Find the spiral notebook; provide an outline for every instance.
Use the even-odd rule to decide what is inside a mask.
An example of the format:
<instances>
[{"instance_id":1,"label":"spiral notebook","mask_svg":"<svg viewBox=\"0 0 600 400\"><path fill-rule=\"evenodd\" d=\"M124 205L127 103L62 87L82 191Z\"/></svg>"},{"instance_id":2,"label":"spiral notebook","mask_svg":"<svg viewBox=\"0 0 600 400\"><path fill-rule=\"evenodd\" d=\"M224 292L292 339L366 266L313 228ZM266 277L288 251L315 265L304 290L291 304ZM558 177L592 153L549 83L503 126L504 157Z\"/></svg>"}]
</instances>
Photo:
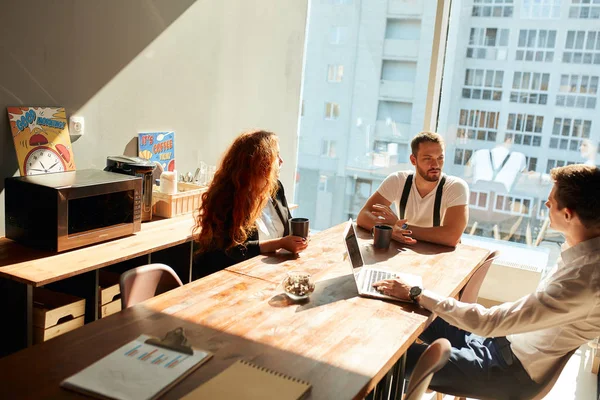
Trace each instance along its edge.
<instances>
[{"instance_id":1,"label":"spiral notebook","mask_svg":"<svg viewBox=\"0 0 600 400\"><path fill-rule=\"evenodd\" d=\"M262 367L240 359L225 370L182 398L184 400L214 399L259 400L269 399L288 400L296 400L304 398L310 392L311 386L308 382L290 377L281 373Z\"/></svg>"}]
</instances>

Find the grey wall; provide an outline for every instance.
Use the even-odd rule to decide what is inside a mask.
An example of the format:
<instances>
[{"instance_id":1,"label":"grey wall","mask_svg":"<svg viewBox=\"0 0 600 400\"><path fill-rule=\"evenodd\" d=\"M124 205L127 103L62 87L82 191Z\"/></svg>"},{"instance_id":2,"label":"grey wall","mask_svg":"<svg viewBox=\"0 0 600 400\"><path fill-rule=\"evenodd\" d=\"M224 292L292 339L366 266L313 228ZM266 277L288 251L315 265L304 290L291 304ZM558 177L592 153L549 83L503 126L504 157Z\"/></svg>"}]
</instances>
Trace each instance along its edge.
<instances>
[{"instance_id":1,"label":"grey wall","mask_svg":"<svg viewBox=\"0 0 600 400\"><path fill-rule=\"evenodd\" d=\"M175 150L178 171L194 171L200 160L214 165L234 137L243 130L257 128L275 131L280 137L282 158L286 161L281 176L291 202L293 195L304 37L308 0L104 0L100 1L68 0L2 1L2 23L0 27L0 177L0 237L4 234L4 178L19 173L6 112L6 106L23 105L65 106L68 116L79 115L85 117L85 135L74 142L73 149L77 168L104 168L106 156L126 153L134 149L134 139L140 131L172 130L176 132Z\"/></svg>"}]
</instances>

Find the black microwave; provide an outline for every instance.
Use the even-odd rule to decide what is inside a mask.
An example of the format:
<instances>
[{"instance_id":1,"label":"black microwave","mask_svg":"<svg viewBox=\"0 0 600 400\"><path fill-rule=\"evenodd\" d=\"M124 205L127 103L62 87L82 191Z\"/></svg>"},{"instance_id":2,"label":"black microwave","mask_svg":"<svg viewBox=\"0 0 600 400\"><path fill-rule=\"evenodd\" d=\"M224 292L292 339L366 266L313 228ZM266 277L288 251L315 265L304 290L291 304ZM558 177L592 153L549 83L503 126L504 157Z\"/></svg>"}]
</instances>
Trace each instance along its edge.
<instances>
[{"instance_id":1,"label":"black microwave","mask_svg":"<svg viewBox=\"0 0 600 400\"><path fill-rule=\"evenodd\" d=\"M45 250L60 252L132 234L141 230L141 214L142 178L98 170L88 169L76 171L20 177L5 178L5 225L6 237L25 245Z\"/></svg>"}]
</instances>

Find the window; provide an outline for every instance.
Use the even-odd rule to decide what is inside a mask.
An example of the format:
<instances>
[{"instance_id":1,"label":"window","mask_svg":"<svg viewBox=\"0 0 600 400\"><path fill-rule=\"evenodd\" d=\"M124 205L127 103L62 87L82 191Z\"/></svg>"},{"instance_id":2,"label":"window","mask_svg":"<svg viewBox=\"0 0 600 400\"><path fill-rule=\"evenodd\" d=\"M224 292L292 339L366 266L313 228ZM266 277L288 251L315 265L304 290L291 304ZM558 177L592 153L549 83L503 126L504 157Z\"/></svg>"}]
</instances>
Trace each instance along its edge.
<instances>
[{"instance_id":1,"label":"window","mask_svg":"<svg viewBox=\"0 0 600 400\"><path fill-rule=\"evenodd\" d=\"M472 16L477 17L479 16L484 17L512 17L513 13L513 0L473 0L474 5L472 11Z\"/></svg>"},{"instance_id":2,"label":"window","mask_svg":"<svg viewBox=\"0 0 600 400\"><path fill-rule=\"evenodd\" d=\"M547 94L550 76L550 73L514 72L513 79L512 89L510 96L510 102L537 104L546 105L548 96Z\"/></svg>"},{"instance_id":3,"label":"window","mask_svg":"<svg viewBox=\"0 0 600 400\"><path fill-rule=\"evenodd\" d=\"M558 106L581 108L594 109L596 105L596 98L599 78L598 76L580 75L561 75L561 80L559 89L560 93L557 97L556 104Z\"/></svg>"},{"instance_id":4,"label":"window","mask_svg":"<svg viewBox=\"0 0 600 400\"><path fill-rule=\"evenodd\" d=\"M552 169L558 167L566 166L567 165L572 165L576 163L574 161L562 160L548 159L546 171L549 174Z\"/></svg>"},{"instance_id":5,"label":"window","mask_svg":"<svg viewBox=\"0 0 600 400\"><path fill-rule=\"evenodd\" d=\"M543 122L544 117L542 116L510 113L507 122L507 131L504 139L511 139L513 143L521 145L540 147L541 143Z\"/></svg>"},{"instance_id":6,"label":"window","mask_svg":"<svg viewBox=\"0 0 600 400\"><path fill-rule=\"evenodd\" d=\"M553 127L552 136L550 140L550 148L573 151L579 151L583 139L589 139L591 130L591 120L586 120L566 118L555 118Z\"/></svg>"},{"instance_id":7,"label":"window","mask_svg":"<svg viewBox=\"0 0 600 400\"><path fill-rule=\"evenodd\" d=\"M466 69L464 85L462 92L462 97L464 98L499 101L502 97L502 88L504 72L502 71L475 69Z\"/></svg>"},{"instance_id":8,"label":"window","mask_svg":"<svg viewBox=\"0 0 600 400\"><path fill-rule=\"evenodd\" d=\"M455 149L454 164L457 165L466 165L469 161L470 160L473 153L473 150L469 149L464 149L457 148Z\"/></svg>"},{"instance_id":9,"label":"window","mask_svg":"<svg viewBox=\"0 0 600 400\"><path fill-rule=\"evenodd\" d=\"M526 19L556 19L560 18L560 12L561 0L523 0L521 7L521 18Z\"/></svg>"},{"instance_id":10,"label":"window","mask_svg":"<svg viewBox=\"0 0 600 400\"><path fill-rule=\"evenodd\" d=\"M343 65L328 65L328 70L327 81L331 83L337 83L341 82L343 77L344 67Z\"/></svg>"},{"instance_id":11,"label":"window","mask_svg":"<svg viewBox=\"0 0 600 400\"><path fill-rule=\"evenodd\" d=\"M594 19L600 19L600 0L571 0L571 5L569 9L569 18Z\"/></svg>"},{"instance_id":12,"label":"window","mask_svg":"<svg viewBox=\"0 0 600 400\"><path fill-rule=\"evenodd\" d=\"M505 60L507 57L507 50L509 34L509 29L487 28L471 28L469 38L469 43L467 49L467 58L494 60Z\"/></svg>"},{"instance_id":13,"label":"window","mask_svg":"<svg viewBox=\"0 0 600 400\"><path fill-rule=\"evenodd\" d=\"M326 175L320 175L319 179L318 190L320 192L326 192L327 190L327 183L328 179Z\"/></svg>"},{"instance_id":14,"label":"window","mask_svg":"<svg viewBox=\"0 0 600 400\"><path fill-rule=\"evenodd\" d=\"M321 152L321 156L331 158L335 158L336 156L336 141L334 140L322 140Z\"/></svg>"},{"instance_id":15,"label":"window","mask_svg":"<svg viewBox=\"0 0 600 400\"><path fill-rule=\"evenodd\" d=\"M335 26L330 28L329 37L329 43L333 45L341 45L345 44L348 28L339 26Z\"/></svg>"},{"instance_id":16,"label":"window","mask_svg":"<svg viewBox=\"0 0 600 400\"><path fill-rule=\"evenodd\" d=\"M488 208L488 204L489 192L485 191L479 191L470 189L470 193L469 206L474 209L487 210Z\"/></svg>"},{"instance_id":17,"label":"window","mask_svg":"<svg viewBox=\"0 0 600 400\"><path fill-rule=\"evenodd\" d=\"M457 138L481 140L495 142L496 140L498 126L499 112L478 110L471 110L461 109L460 111L459 124L457 130Z\"/></svg>"},{"instance_id":18,"label":"window","mask_svg":"<svg viewBox=\"0 0 600 400\"><path fill-rule=\"evenodd\" d=\"M528 197L524 197L516 196L505 194L496 194L494 205L494 211L506 214L514 215L531 216L531 207L533 203L533 199Z\"/></svg>"},{"instance_id":19,"label":"window","mask_svg":"<svg viewBox=\"0 0 600 400\"><path fill-rule=\"evenodd\" d=\"M600 64L600 31L568 31L567 34L565 46L565 50L563 53L563 62L567 63L584 64Z\"/></svg>"},{"instance_id":20,"label":"window","mask_svg":"<svg viewBox=\"0 0 600 400\"><path fill-rule=\"evenodd\" d=\"M556 37L556 30L528 30L524 29L519 31L519 35L516 56L516 61L527 61L552 62L554 57L554 52Z\"/></svg>"},{"instance_id":21,"label":"window","mask_svg":"<svg viewBox=\"0 0 600 400\"><path fill-rule=\"evenodd\" d=\"M339 116L339 106L337 103L327 102L325 105L325 119L332 120L336 120Z\"/></svg>"},{"instance_id":22,"label":"window","mask_svg":"<svg viewBox=\"0 0 600 400\"><path fill-rule=\"evenodd\" d=\"M532 157L526 156L526 170L528 171L535 172L537 169L537 157Z\"/></svg>"}]
</instances>

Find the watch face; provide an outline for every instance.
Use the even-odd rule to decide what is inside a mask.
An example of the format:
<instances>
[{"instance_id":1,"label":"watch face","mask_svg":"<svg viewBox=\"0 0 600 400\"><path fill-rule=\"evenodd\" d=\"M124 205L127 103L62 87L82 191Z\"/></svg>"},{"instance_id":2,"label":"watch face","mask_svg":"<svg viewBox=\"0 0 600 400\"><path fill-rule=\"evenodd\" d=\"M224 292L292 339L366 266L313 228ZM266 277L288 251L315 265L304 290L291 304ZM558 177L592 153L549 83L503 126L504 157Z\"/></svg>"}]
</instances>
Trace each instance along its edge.
<instances>
[{"instance_id":1,"label":"watch face","mask_svg":"<svg viewBox=\"0 0 600 400\"><path fill-rule=\"evenodd\" d=\"M411 298L412 299L413 299L421 294L422 289L420 287L416 286L412 287L411 286L409 294Z\"/></svg>"},{"instance_id":2,"label":"watch face","mask_svg":"<svg viewBox=\"0 0 600 400\"><path fill-rule=\"evenodd\" d=\"M55 151L47 147L38 147L29 152L29 153L26 157L24 163L24 169L27 175L34 175L48 173L61 172L65 171L66 167L60 155Z\"/></svg>"}]
</instances>

